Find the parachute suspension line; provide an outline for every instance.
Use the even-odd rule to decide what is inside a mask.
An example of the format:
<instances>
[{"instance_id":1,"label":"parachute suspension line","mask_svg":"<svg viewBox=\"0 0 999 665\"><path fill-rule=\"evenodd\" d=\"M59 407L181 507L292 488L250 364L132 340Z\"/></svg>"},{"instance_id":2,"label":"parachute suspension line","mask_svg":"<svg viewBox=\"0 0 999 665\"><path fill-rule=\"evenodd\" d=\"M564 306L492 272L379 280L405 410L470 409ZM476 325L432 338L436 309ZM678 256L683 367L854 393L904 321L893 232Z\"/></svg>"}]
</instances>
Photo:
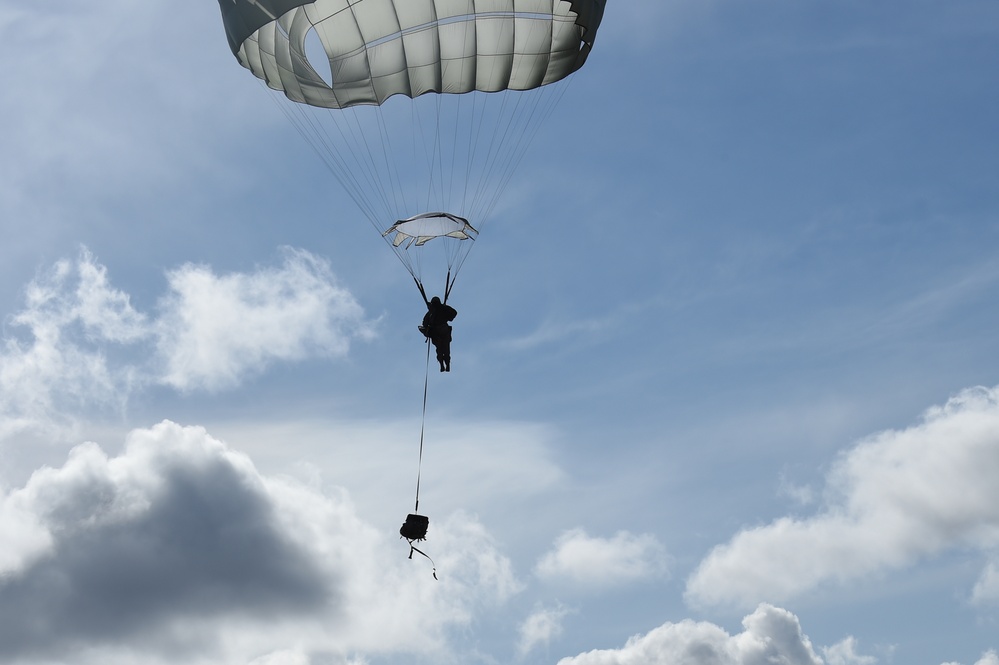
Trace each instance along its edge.
<instances>
[{"instance_id":1,"label":"parachute suspension line","mask_svg":"<svg viewBox=\"0 0 999 665\"><path fill-rule=\"evenodd\" d=\"M446 277L443 304L447 304L447 302L451 289L453 285L453 281L451 278L451 270L449 269Z\"/></svg>"},{"instance_id":2,"label":"parachute suspension line","mask_svg":"<svg viewBox=\"0 0 999 665\"><path fill-rule=\"evenodd\" d=\"M422 167L426 169L426 188L425 211L446 208L442 184L444 180L440 141L441 121L441 95L434 95L435 99L424 102L419 98L413 100L414 127L419 130L420 137L422 141L425 163ZM434 126L429 128L432 133L432 140L428 140L428 122L423 116L420 107L428 104L433 100L434 108L430 115ZM436 206L434 204L436 194ZM435 192L439 188L440 192Z\"/></svg>"},{"instance_id":3,"label":"parachute suspension line","mask_svg":"<svg viewBox=\"0 0 999 665\"><path fill-rule=\"evenodd\" d=\"M426 197L423 206L424 210L431 210L431 203L434 178L433 167L434 162L433 153L428 144L425 123L421 111L422 102L418 99L413 101L410 108L413 143L413 163L426 170L427 176ZM418 135L423 152L418 152L417 137ZM422 160L417 156L422 156Z\"/></svg>"},{"instance_id":4,"label":"parachute suspension line","mask_svg":"<svg viewBox=\"0 0 999 665\"><path fill-rule=\"evenodd\" d=\"M460 120L463 116L462 111L462 106L467 96L458 94L453 125L453 133L450 162L448 165L450 176L446 194L447 200L451 200L455 187L455 180L458 171L457 166L458 159L457 154L459 143L459 136L461 129L460 124ZM464 215L464 199L463 197L458 214ZM467 184L468 176L467 168L463 179ZM474 103L476 95L472 94L473 113L475 108ZM461 67L464 68L464 62Z\"/></svg>"},{"instance_id":5,"label":"parachute suspension line","mask_svg":"<svg viewBox=\"0 0 999 665\"><path fill-rule=\"evenodd\" d=\"M471 146L466 159L466 171L467 175L465 180L462 201L462 209L464 215L467 208L469 217L473 218L474 202L471 209L468 209L469 187L471 183L475 162L476 155L478 151L479 142L476 137L481 133L483 125L487 106L484 102L481 106L477 115L476 111L475 99L473 99L473 109L470 116L469 127L468 145ZM479 179L481 183L481 173Z\"/></svg>"},{"instance_id":6,"label":"parachute suspension line","mask_svg":"<svg viewBox=\"0 0 999 665\"><path fill-rule=\"evenodd\" d=\"M268 96L285 116L303 139L307 142L327 168L334 176L357 206L370 221L373 217L374 213L367 200L361 193L361 187L350 171L332 148L328 139L324 141L323 132L318 129L312 119L290 102L282 102L268 89ZM293 113L293 108L300 114L297 118ZM267 86L261 81L262 86Z\"/></svg>"},{"instance_id":7,"label":"parachute suspension line","mask_svg":"<svg viewBox=\"0 0 999 665\"><path fill-rule=\"evenodd\" d=\"M426 294L424 287L421 281L414 276L414 280L425 302L428 303L429 299ZM429 347L428 349L428 356L429 354ZM429 358L428 361L429 364Z\"/></svg>"},{"instance_id":8,"label":"parachute suspension line","mask_svg":"<svg viewBox=\"0 0 999 665\"><path fill-rule=\"evenodd\" d=\"M336 114L331 109L314 109L293 103L292 107L311 128L310 136L315 144L322 145L329 158L338 167L331 170L341 183L347 181L351 183L356 198L365 201L359 207L372 224L378 217L378 213L370 196L366 196L364 184L360 179L366 176L369 191L375 189L372 183L377 184L377 180L371 173L369 164L363 159L355 141L351 142ZM335 138L330 135L327 124L318 121L316 115L325 111L331 123L337 130L353 162L363 169L352 169L346 158L336 146Z\"/></svg>"},{"instance_id":9,"label":"parachute suspension line","mask_svg":"<svg viewBox=\"0 0 999 665\"><path fill-rule=\"evenodd\" d=\"M471 148L466 170L467 174L465 186L465 195L463 199L463 207L467 200L467 194L478 149L481 143L480 138L483 131L487 104L483 103L480 116L476 117L474 105L469 124L469 144ZM468 210L468 218L479 219L475 207L475 202L479 197L485 182L490 182L485 179L485 175L492 165L492 146L489 147L483 160L482 167L479 171L477 182L473 190L472 204ZM506 107L508 95L502 95L502 103L498 114L499 119L503 117L502 109ZM490 79L494 74L498 62L494 59L491 63ZM501 38L498 34L496 48Z\"/></svg>"},{"instance_id":10,"label":"parachute suspension line","mask_svg":"<svg viewBox=\"0 0 999 665\"><path fill-rule=\"evenodd\" d=\"M486 166L479 174L478 181L473 189L476 193L472 203L472 208L476 213L486 183L492 182L491 175L500 159L503 142L509 133L509 126L513 123L516 111L523 96L522 92L513 93L517 100L512 110L508 110L510 95L504 95L497 113L498 119L487 147L484 162ZM480 139L479 135L483 132L481 125L475 139L478 144ZM499 123L500 119L506 122Z\"/></svg>"},{"instance_id":11,"label":"parachute suspension line","mask_svg":"<svg viewBox=\"0 0 999 665\"><path fill-rule=\"evenodd\" d=\"M427 347L426 361L425 382L423 394L423 401L420 436L418 470L417 478L415 506L414 513L419 514L419 497L422 468L426 414L427 399L429 379L430 338L428 337L426 341Z\"/></svg>"},{"instance_id":12,"label":"parachute suspension line","mask_svg":"<svg viewBox=\"0 0 999 665\"><path fill-rule=\"evenodd\" d=\"M443 152L441 142L442 123L441 118L444 106L442 96L438 95L433 99L434 107L433 144L430 152L431 156L431 162L429 172L428 195L428 208L431 199L436 193L437 201L437 207L442 208L448 207L444 186L445 180L443 158Z\"/></svg>"},{"instance_id":13,"label":"parachute suspension line","mask_svg":"<svg viewBox=\"0 0 999 665\"><path fill-rule=\"evenodd\" d=\"M392 190L395 209L396 219L406 217L402 213L405 209L405 194L401 184L402 180L398 171L398 163L390 157L393 150L391 135L386 126L383 111L383 106L375 106L375 115L378 122L379 135L381 139L382 157L384 161ZM396 220L383 220L390 223ZM403 201L399 202L401 197Z\"/></svg>"},{"instance_id":14,"label":"parachute suspension line","mask_svg":"<svg viewBox=\"0 0 999 665\"><path fill-rule=\"evenodd\" d=\"M511 151L511 159L504 165L503 172L498 178L499 182L495 188L492 198L484 203L484 210L482 214L486 217L492 214L500 198L526 154L528 148L541 128L553 114L564 96L573 77L572 74L561 81L544 86L532 93L537 99L530 104L531 108L527 118L522 122L522 126L514 132L518 138L516 147Z\"/></svg>"},{"instance_id":15,"label":"parachute suspension line","mask_svg":"<svg viewBox=\"0 0 999 665\"><path fill-rule=\"evenodd\" d=\"M497 156L490 161L491 168L485 175L488 181L494 181L496 184L485 199L480 198L476 203L490 209L502 193L509 181L509 176L524 153L529 143L528 136L534 136L530 130L535 118L535 111L545 92L542 88L534 91L523 91L517 94L512 109L507 109L509 97L503 100L503 122L498 124L492 137L489 148L491 152L495 150Z\"/></svg>"},{"instance_id":16,"label":"parachute suspension line","mask_svg":"<svg viewBox=\"0 0 999 665\"><path fill-rule=\"evenodd\" d=\"M336 127L342 143L349 152L360 173L365 176L369 198L369 207L374 212L368 219L372 226L379 231L385 216L391 213L390 197L385 188L385 183L375 158L375 153L368 142L368 133L364 131L356 107L338 110L328 109L327 112L332 124ZM381 211L375 210L376 199L381 205Z\"/></svg>"}]
</instances>

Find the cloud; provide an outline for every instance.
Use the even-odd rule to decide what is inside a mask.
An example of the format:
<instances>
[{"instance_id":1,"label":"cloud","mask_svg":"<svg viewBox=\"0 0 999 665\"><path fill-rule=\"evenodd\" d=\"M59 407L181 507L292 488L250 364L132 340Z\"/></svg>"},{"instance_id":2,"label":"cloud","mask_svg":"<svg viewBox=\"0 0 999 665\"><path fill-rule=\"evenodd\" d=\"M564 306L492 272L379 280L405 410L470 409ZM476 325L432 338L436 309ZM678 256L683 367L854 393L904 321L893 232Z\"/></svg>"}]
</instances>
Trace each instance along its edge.
<instances>
[{"instance_id":1,"label":"cloud","mask_svg":"<svg viewBox=\"0 0 999 665\"><path fill-rule=\"evenodd\" d=\"M999 655L994 651L990 650L982 655L980 659L974 665L999 665ZM960 665L960 663L952 662L941 664L944 665Z\"/></svg>"},{"instance_id":2,"label":"cloud","mask_svg":"<svg viewBox=\"0 0 999 665\"><path fill-rule=\"evenodd\" d=\"M989 604L999 604L999 560L993 558L985 567L975 584L972 590L971 599L972 603L980 605Z\"/></svg>"},{"instance_id":3,"label":"cloud","mask_svg":"<svg viewBox=\"0 0 999 665\"><path fill-rule=\"evenodd\" d=\"M545 554L537 564L535 572L542 579L555 582L569 582L574 588L593 589L602 589L665 576L668 572L666 549L650 534L635 535L623 530L611 538L590 537L583 529L574 529L565 532L559 536L552 551Z\"/></svg>"},{"instance_id":4,"label":"cloud","mask_svg":"<svg viewBox=\"0 0 999 665\"><path fill-rule=\"evenodd\" d=\"M872 656L861 655L856 652L857 645L855 637L849 636L838 643L828 647L823 647L821 651L824 657L826 665L875 665L877 659Z\"/></svg>"},{"instance_id":5,"label":"cloud","mask_svg":"<svg viewBox=\"0 0 999 665\"><path fill-rule=\"evenodd\" d=\"M330 496L286 478L261 476L249 458L198 429L167 422L129 434L123 454L111 458L94 442L75 447L63 467L38 469L26 484L0 498L0 640L0 659L5 662L142 663L179 662L309 662L318 652L354 664L358 653L439 653L446 647L449 628L468 624L479 611L502 603L520 589L507 559L499 553L481 525L458 513L431 527L440 583L417 561L410 561L396 536L385 537L363 522L344 493Z\"/></svg>"},{"instance_id":6,"label":"cloud","mask_svg":"<svg viewBox=\"0 0 999 665\"><path fill-rule=\"evenodd\" d=\"M520 636L518 646L518 653L522 657L539 646L548 644L562 634L562 621L570 611L560 604L551 608L538 608L524 620L519 629Z\"/></svg>"},{"instance_id":7,"label":"cloud","mask_svg":"<svg viewBox=\"0 0 999 665\"><path fill-rule=\"evenodd\" d=\"M265 369L274 362L346 355L351 339L368 339L374 334L358 303L347 290L339 286L327 263L308 252L286 249L280 266L219 276L204 266L186 265L168 274L170 291L155 314L140 313L132 305L128 294L112 287L105 268L84 248L76 260L61 260L26 287L24 309L9 318L10 330L24 333L4 339L0 357L0 436L53 420L67 420L63 414L100 408L123 408L133 390L159 382L181 390L228 388Z\"/></svg>"},{"instance_id":8,"label":"cloud","mask_svg":"<svg viewBox=\"0 0 999 665\"><path fill-rule=\"evenodd\" d=\"M252 274L236 273L217 277L208 267L187 264L169 274L170 294L163 302L163 311L157 327L158 349L167 364L162 381L181 390L200 388L212 390L235 385L246 375L258 372L275 360L300 360L309 356L334 357L346 354L351 336L370 337L372 332L364 324L363 311L348 291L338 285L327 264L308 252L288 249L281 267L260 270Z\"/></svg>"},{"instance_id":9,"label":"cloud","mask_svg":"<svg viewBox=\"0 0 999 665\"><path fill-rule=\"evenodd\" d=\"M745 529L707 555L687 582L686 599L697 606L726 605L749 606L761 600L782 601L828 583L845 583L882 571L905 567L922 557L934 556L949 548L970 547L991 551L999 542L999 439L999 389L976 388L964 391L942 406L927 410L920 423L906 429L885 431L862 441L839 457L827 479L827 493L823 510L810 518L783 517L768 525Z\"/></svg>"},{"instance_id":10,"label":"cloud","mask_svg":"<svg viewBox=\"0 0 999 665\"><path fill-rule=\"evenodd\" d=\"M619 649L596 650L560 660L559 665L655 665L663 663L676 665L824 665L807 636L803 634L797 617L789 611L762 603L753 613L743 619L744 632L730 636L725 630L711 623L686 620L676 623L667 623L644 635L630 638L624 647Z\"/></svg>"},{"instance_id":11,"label":"cloud","mask_svg":"<svg viewBox=\"0 0 999 665\"><path fill-rule=\"evenodd\" d=\"M503 343L503 347L518 351L528 350L545 345L554 344L570 338L589 337L606 330L612 326L613 321L609 318L599 320L595 319L564 323L560 323L549 320L543 322L539 328L528 335L508 340Z\"/></svg>"},{"instance_id":12,"label":"cloud","mask_svg":"<svg viewBox=\"0 0 999 665\"><path fill-rule=\"evenodd\" d=\"M0 8L0 60L18 63L9 69L7 82L16 93L0 97L0 119L10 130L0 162L2 204L13 219L44 220L40 227L51 226L51 218L88 219L95 198L110 196L119 202L147 189L149 184L197 178L208 172L215 181L222 170L208 146L219 138L208 134L246 132L247 114L233 112L233 106L211 102L221 96L238 103L243 94L253 95L252 85L227 89L228 78L191 75L210 67L214 59L228 54L217 8L192 6L181 11L170 3L105 0L88 4L85 10L74 3L56 0L45 7L30 4ZM21 224L23 234L36 233L36 226Z\"/></svg>"},{"instance_id":13,"label":"cloud","mask_svg":"<svg viewBox=\"0 0 999 665\"><path fill-rule=\"evenodd\" d=\"M28 330L30 340L25 341L12 337L5 338L0 356L0 437L24 426L54 417L68 405L85 403L104 406L121 404L131 373L128 367L116 372L110 367L102 347L104 342L131 343L147 335L145 318L131 307L127 295L110 287L104 267L97 264L90 253L83 249L78 262L62 260L27 286L25 309L9 319L11 327Z\"/></svg>"},{"instance_id":14,"label":"cloud","mask_svg":"<svg viewBox=\"0 0 999 665\"><path fill-rule=\"evenodd\" d=\"M79 640L113 643L130 637L149 636L156 625L178 621L192 622L221 614L237 614L266 619L283 612L304 613L338 601L335 575L325 575L317 562L285 533L263 481L254 474L250 461L207 437L203 430L164 423L151 430L133 433L124 456L110 460L95 443L75 447L64 467L37 470L23 489L14 492L3 501L33 518L35 529L47 535L47 548L36 547L0 580L0 652L7 658L65 648Z\"/></svg>"}]
</instances>

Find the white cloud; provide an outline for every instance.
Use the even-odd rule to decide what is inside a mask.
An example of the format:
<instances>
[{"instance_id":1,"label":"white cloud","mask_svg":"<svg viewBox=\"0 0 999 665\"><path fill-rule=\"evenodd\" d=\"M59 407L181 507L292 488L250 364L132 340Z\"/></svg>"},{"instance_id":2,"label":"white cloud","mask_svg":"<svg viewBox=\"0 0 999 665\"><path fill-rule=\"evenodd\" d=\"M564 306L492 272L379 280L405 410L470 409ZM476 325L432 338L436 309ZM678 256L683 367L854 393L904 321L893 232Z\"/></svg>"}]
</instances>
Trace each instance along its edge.
<instances>
[{"instance_id":1,"label":"white cloud","mask_svg":"<svg viewBox=\"0 0 999 665\"><path fill-rule=\"evenodd\" d=\"M169 274L171 292L155 318L133 309L128 294L111 286L106 269L84 248L76 261L61 260L26 287L24 309L10 318L10 329L27 333L6 338L0 351L0 436L57 419L67 420L65 414L108 407L123 408L134 388L161 382L182 390L230 388L246 377L262 371L273 362L345 355L353 338L368 338L373 334L360 306L338 282L324 261L304 251L286 250L281 266L217 277L209 268L187 265Z\"/></svg>"},{"instance_id":2,"label":"white cloud","mask_svg":"<svg viewBox=\"0 0 999 665\"><path fill-rule=\"evenodd\" d=\"M821 649L826 665L873 665L878 662L876 657L864 655L861 655L856 652L857 645L855 637L849 636L838 643Z\"/></svg>"},{"instance_id":3,"label":"white cloud","mask_svg":"<svg viewBox=\"0 0 999 665\"><path fill-rule=\"evenodd\" d=\"M362 309L347 290L339 286L326 263L305 251L287 250L283 266L249 274L238 273L218 277L208 267L187 265L169 274L171 294L164 300L162 316L158 323L158 348L166 363L163 381L181 390L196 388L217 389L234 385L246 375L260 371L274 360L298 360L315 355L327 358L346 354L352 336L370 337L371 333L364 323Z\"/></svg>"},{"instance_id":4,"label":"white cloud","mask_svg":"<svg viewBox=\"0 0 999 665\"><path fill-rule=\"evenodd\" d=\"M786 610L762 603L754 612L743 619L744 632L734 635L711 623L686 620L676 623L667 623L644 635L631 637L621 649L596 650L560 660L558 665L659 665L665 662L674 665L824 665L815 652L809 639L802 631L797 617Z\"/></svg>"},{"instance_id":5,"label":"white cloud","mask_svg":"<svg viewBox=\"0 0 999 665\"><path fill-rule=\"evenodd\" d=\"M541 579L557 582L568 582L577 588L599 589L662 577L667 574L667 555L664 547L650 534L635 535L623 530L611 538L590 537L584 530L578 528L562 533L556 541L554 549L544 555L537 564L535 572Z\"/></svg>"},{"instance_id":6,"label":"white cloud","mask_svg":"<svg viewBox=\"0 0 999 665\"><path fill-rule=\"evenodd\" d=\"M999 656L995 651L989 650L991 651L986 652L979 661L977 661L976 665L999 665Z\"/></svg>"},{"instance_id":7,"label":"white cloud","mask_svg":"<svg viewBox=\"0 0 999 665\"><path fill-rule=\"evenodd\" d=\"M364 662L357 654L420 653L430 655L446 649L451 628L468 624L477 613L500 604L520 588L509 565L478 523L459 513L431 527L440 582L433 580L426 562L406 560L407 551L394 534L383 536L362 521L342 493L333 497L285 478L261 476L249 458L208 435L202 428L165 423L129 434L123 454L110 458L93 442L75 448L62 468L40 468L23 487L5 494L0 505L0 551L21 552L20 561L6 560L0 583L0 658L6 662L94 663L239 662L308 662L316 654L340 655L342 663ZM26 523L39 535L30 551L17 541Z\"/></svg>"},{"instance_id":8,"label":"white cloud","mask_svg":"<svg viewBox=\"0 0 999 665\"><path fill-rule=\"evenodd\" d=\"M562 622L570 610L560 604L550 608L538 608L524 620L519 629L520 636L518 646L518 652L522 657L539 646L547 645L562 634Z\"/></svg>"},{"instance_id":9,"label":"white cloud","mask_svg":"<svg viewBox=\"0 0 999 665\"><path fill-rule=\"evenodd\" d=\"M990 650L982 655L980 659L974 665L999 665L999 655L994 651ZM950 662L944 663L941 665L961 665L960 663L954 662Z\"/></svg>"},{"instance_id":10,"label":"white cloud","mask_svg":"<svg viewBox=\"0 0 999 665\"><path fill-rule=\"evenodd\" d=\"M688 580L685 597L697 606L726 605L750 606L762 600L781 601L806 592L824 583L844 583L881 571L906 567L921 557L932 556L952 547L976 547L990 550L999 544L999 441L999 389L968 389L941 406L928 410L919 424L900 431L887 431L864 440L839 458L829 475L825 507L818 515L803 519L784 517L764 526L745 529L708 554Z\"/></svg>"},{"instance_id":11,"label":"white cloud","mask_svg":"<svg viewBox=\"0 0 999 665\"><path fill-rule=\"evenodd\" d=\"M971 597L971 601L976 604L999 604L999 560L993 558L986 566L973 587Z\"/></svg>"},{"instance_id":12,"label":"white cloud","mask_svg":"<svg viewBox=\"0 0 999 665\"><path fill-rule=\"evenodd\" d=\"M28 330L30 341L6 337L0 357L0 437L23 427L55 417L69 405L84 403L104 406L122 404L131 372L126 368L116 372L109 365L101 342L131 342L144 336L143 317L132 309L127 295L108 286L105 269L95 263L92 256L84 249L78 262L62 260L27 286L25 309L10 318L12 328Z\"/></svg>"}]
</instances>

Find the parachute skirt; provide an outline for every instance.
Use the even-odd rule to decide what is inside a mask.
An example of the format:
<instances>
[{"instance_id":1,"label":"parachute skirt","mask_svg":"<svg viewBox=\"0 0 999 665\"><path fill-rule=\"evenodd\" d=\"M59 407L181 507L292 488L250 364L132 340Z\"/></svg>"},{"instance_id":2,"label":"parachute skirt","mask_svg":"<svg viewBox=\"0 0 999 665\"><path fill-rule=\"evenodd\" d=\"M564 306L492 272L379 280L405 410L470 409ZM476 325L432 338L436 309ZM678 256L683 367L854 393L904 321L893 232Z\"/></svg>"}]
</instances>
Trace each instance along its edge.
<instances>
[{"instance_id":1,"label":"parachute skirt","mask_svg":"<svg viewBox=\"0 0 999 665\"><path fill-rule=\"evenodd\" d=\"M404 250L413 245L419 247L436 238L450 238L460 240L474 240L479 232L466 220L459 216L444 212L431 212L414 216L404 220L399 220L383 233L383 237L394 234L391 240L393 247L399 247L405 244Z\"/></svg>"}]
</instances>

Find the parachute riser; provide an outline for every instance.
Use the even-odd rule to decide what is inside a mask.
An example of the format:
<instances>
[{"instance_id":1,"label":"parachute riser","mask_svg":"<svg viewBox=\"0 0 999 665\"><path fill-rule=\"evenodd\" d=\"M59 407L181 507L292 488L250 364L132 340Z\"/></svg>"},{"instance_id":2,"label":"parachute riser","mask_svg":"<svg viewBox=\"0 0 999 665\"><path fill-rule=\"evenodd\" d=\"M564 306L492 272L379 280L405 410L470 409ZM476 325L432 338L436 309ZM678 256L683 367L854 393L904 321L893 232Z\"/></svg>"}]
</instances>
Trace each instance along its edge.
<instances>
[{"instance_id":1,"label":"parachute riser","mask_svg":"<svg viewBox=\"0 0 999 665\"><path fill-rule=\"evenodd\" d=\"M443 304L447 304L450 293L454 283L451 275L451 271L449 270L446 277L444 291ZM430 303L430 299L427 296L424 286L420 280L414 277L414 281L426 305L429 307Z\"/></svg>"}]
</instances>

